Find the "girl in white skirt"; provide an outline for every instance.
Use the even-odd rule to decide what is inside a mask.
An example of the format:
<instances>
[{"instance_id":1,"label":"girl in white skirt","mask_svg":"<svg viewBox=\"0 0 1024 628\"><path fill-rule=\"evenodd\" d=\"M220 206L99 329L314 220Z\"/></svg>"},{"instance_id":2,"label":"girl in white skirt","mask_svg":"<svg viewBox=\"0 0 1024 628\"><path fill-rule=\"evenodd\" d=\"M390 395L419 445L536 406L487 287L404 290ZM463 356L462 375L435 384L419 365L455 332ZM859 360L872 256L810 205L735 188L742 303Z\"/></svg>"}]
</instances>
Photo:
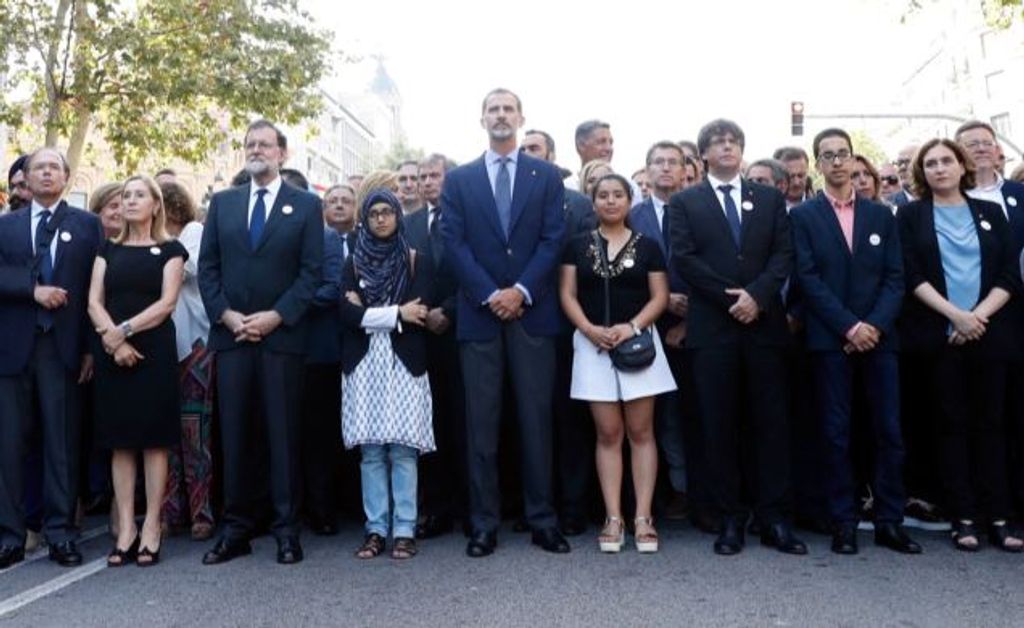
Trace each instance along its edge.
<instances>
[{"instance_id":1,"label":"girl in white skirt","mask_svg":"<svg viewBox=\"0 0 1024 628\"><path fill-rule=\"evenodd\" d=\"M589 401L597 432L596 465L608 517L598 539L602 551L619 552L624 544L625 528L621 507L622 445L624 435L629 437L636 502L635 539L639 552L657 552L659 540L650 514L657 471L657 453L653 425L655 396L676 388L654 323L667 307L669 292L665 260L657 243L628 228L627 219L632 199L630 182L618 175L610 174L600 178L590 193L599 222L596 241L592 231L575 237L566 248L562 262L560 293L563 310L575 327L571 398ZM629 372L615 369L608 352L650 328L657 353L653 363L642 370ZM605 278L609 289L607 324L605 306Z\"/></svg>"}]
</instances>

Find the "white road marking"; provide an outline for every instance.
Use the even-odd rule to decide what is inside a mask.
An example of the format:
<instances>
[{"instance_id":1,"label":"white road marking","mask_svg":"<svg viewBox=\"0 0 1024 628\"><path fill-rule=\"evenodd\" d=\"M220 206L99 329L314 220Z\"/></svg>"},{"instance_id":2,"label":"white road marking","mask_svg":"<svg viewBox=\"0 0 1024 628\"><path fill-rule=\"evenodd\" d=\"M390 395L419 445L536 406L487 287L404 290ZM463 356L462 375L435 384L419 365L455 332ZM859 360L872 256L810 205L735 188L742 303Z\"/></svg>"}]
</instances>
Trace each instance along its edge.
<instances>
[{"instance_id":1,"label":"white road marking","mask_svg":"<svg viewBox=\"0 0 1024 628\"><path fill-rule=\"evenodd\" d=\"M0 571L0 575L6 574L23 566L44 558L48 558L48 550L46 546L42 544L30 554L26 556L25 560ZM77 543L83 543L103 535L109 531L109 526L105 525L82 533L79 538Z\"/></svg>"},{"instance_id":2,"label":"white road marking","mask_svg":"<svg viewBox=\"0 0 1024 628\"><path fill-rule=\"evenodd\" d=\"M102 557L66 573L49 581L0 602L0 617L3 617L20 609L25 606L74 584L107 568L106 563L106 557Z\"/></svg>"}]
</instances>

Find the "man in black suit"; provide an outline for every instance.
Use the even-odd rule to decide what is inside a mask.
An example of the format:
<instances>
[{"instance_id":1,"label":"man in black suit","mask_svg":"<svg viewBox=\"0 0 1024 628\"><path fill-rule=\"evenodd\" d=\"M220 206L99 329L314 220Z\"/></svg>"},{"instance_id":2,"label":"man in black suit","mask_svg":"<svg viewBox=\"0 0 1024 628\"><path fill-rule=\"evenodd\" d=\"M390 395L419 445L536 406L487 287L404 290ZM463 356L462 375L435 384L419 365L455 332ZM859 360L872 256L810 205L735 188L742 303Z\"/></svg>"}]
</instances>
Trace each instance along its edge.
<instances>
[{"instance_id":1,"label":"man in black suit","mask_svg":"<svg viewBox=\"0 0 1024 628\"><path fill-rule=\"evenodd\" d=\"M423 515L415 530L417 538L432 538L450 532L455 518L464 516L466 496L465 471L465 410L464 389L454 326L457 282L444 254L444 244L440 233L443 216L439 197L451 162L442 154L430 154L418 163L418 195L426 206L409 215L405 222L406 239L412 248L427 256L434 264L432 293L435 305L426 317L428 366L433 406L433 425L437 450L422 457L419 468Z\"/></svg>"},{"instance_id":2,"label":"man in black suit","mask_svg":"<svg viewBox=\"0 0 1024 628\"><path fill-rule=\"evenodd\" d=\"M262 119L251 124L245 136L246 169L252 178L252 183L216 193L211 200L199 257L199 288L211 323L210 348L217 353L218 406L222 425L225 512L222 536L203 560L204 564L217 564L251 552L249 541L255 526L255 517L251 468L264 461L252 461L249 434L255 428L254 421L263 420L270 453L269 470L274 516L271 528L278 543L277 561L285 565L300 562L304 556L299 542L298 501L300 486L298 443L303 369L307 337L306 315L320 281L324 242L321 207L319 198L282 182L279 170L287 155L287 139L274 125Z\"/></svg>"},{"instance_id":3,"label":"man in black suit","mask_svg":"<svg viewBox=\"0 0 1024 628\"><path fill-rule=\"evenodd\" d=\"M710 486L723 517L722 530L713 547L719 555L739 554L745 544L740 497L740 415L749 413L756 455L756 515L761 523L761 542L787 553L804 554L807 547L795 537L785 517L789 504L789 449L784 350L789 338L780 292L793 267L793 252L784 197L778 190L741 180L740 173L745 135L735 122L719 119L706 124L699 133L698 147L709 168L705 182L674 195L668 208L673 264L690 288L687 345L692 350L696 398L706 446Z\"/></svg>"},{"instance_id":4,"label":"man in black suit","mask_svg":"<svg viewBox=\"0 0 1024 628\"><path fill-rule=\"evenodd\" d=\"M88 291L94 261L104 235L96 216L69 206L61 199L71 172L63 155L54 148L41 148L28 157L24 170L33 199L25 207L0 217L0 326L5 336L0 346L0 570L23 560L26 532L23 499L25 456L33 426L41 426L44 472L43 498L44 534L49 543L49 558L63 566L79 566L83 558L76 545L75 503L77 498L81 404L79 385L92 377L92 359L85 340L90 327L85 323Z\"/></svg>"}]
</instances>

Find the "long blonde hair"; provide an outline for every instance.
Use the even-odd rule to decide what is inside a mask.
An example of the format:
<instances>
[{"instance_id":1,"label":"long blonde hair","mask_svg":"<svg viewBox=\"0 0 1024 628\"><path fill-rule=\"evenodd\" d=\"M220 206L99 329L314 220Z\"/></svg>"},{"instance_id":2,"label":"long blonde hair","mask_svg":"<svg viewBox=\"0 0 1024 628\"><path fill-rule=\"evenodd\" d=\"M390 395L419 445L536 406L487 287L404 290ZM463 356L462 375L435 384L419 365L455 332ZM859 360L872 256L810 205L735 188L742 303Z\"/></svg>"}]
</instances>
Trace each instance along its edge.
<instances>
[{"instance_id":1,"label":"long blonde hair","mask_svg":"<svg viewBox=\"0 0 1024 628\"><path fill-rule=\"evenodd\" d=\"M166 229L166 214L163 197L159 186L154 179L146 175L138 174L125 180L123 184L123 190L127 190L128 186L131 182L138 181L142 182L156 202L150 229L150 237L159 244L170 240L171 238ZM118 244L122 243L127 239L129 226L126 219L121 231L112 241Z\"/></svg>"}]
</instances>

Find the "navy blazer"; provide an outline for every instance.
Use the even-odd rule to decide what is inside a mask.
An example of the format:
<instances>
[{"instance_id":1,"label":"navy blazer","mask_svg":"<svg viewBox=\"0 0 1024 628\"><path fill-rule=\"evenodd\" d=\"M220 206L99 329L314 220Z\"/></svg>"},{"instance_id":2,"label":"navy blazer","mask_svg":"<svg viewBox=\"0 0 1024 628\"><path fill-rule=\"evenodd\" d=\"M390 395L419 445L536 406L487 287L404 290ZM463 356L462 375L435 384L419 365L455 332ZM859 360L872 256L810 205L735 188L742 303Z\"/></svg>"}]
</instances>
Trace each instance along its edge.
<instances>
[{"instance_id":1,"label":"navy blazer","mask_svg":"<svg viewBox=\"0 0 1024 628\"><path fill-rule=\"evenodd\" d=\"M907 294L899 324L901 341L904 349L928 353L938 352L947 345L949 321L924 303L912 292L926 281L945 298L947 293L944 273L934 223L934 208L931 200L918 200L901 207L897 215L903 252ZM1013 359L1020 357L1018 319L1013 314L1012 304L1021 295L1021 281L1013 238L1009 225L1000 207L996 203L967 198L978 236L981 259L981 278L979 299L984 299L994 287L1000 287L1011 293L1011 300L991 317L986 333L975 343L980 352L990 358ZM982 226L983 220L990 228Z\"/></svg>"},{"instance_id":2,"label":"navy blazer","mask_svg":"<svg viewBox=\"0 0 1024 628\"><path fill-rule=\"evenodd\" d=\"M495 291L521 284L528 290L532 299L520 321L526 332L534 336L553 336L558 334L560 325L556 270L560 259L565 228L564 209L564 188L559 171L553 164L519 153L511 208L510 235L506 238L499 219L483 156L448 173L443 186L441 201L443 216L441 230L459 285L456 323L458 340L463 341L487 341L500 334L502 322L485 303Z\"/></svg>"},{"instance_id":3,"label":"navy blazer","mask_svg":"<svg viewBox=\"0 0 1024 628\"><path fill-rule=\"evenodd\" d=\"M847 343L846 334L860 320L875 327L883 334L877 350L892 351L898 348L895 326L904 294L902 253L896 220L889 207L860 197L855 200L853 234L853 252L849 249L832 205L823 192L790 210L796 259L796 274L802 296L807 349L813 351L841 351Z\"/></svg>"},{"instance_id":4,"label":"navy blazer","mask_svg":"<svg viewBox=\"0 0 1024 628\"><path fill-rule=\"evenodd\" d=\"M339 312L339 300L341 296L341 268L344 261L343 236L329 226L324 227L324 254L320 282L315 294L308 316L307 354L306 364L336 364L340 362L340 350L341 336Z\"/></svg>"},{"instance_id":5,"label":"navy blazer","mask_svg":"<svg viewBox=\"0 0 1024 628\"><path fill-rule=\"evenodd\" d=\"M576 235L596 229L598 225L598 220L593 208L593 202L584 195L575 190L566 188L563 207L566 225L563 246L567 245L570 240Z\"/></svg>"},{"instance_id":6,"label":"navy blazer","mask_svg":"<svg viewBox=\"0 0 1024 628\"><path fill-rule=\"evenodd\" d=\"M369 350L369 336L361 324L367 308L351 303L344 295L351 291L362 294L355 271L354 258L350 255L344 264L342 274L340 307L343 335L341 365L343 373L350 375ZM391 346L395 354L414 377L425 374L427 367L427 332L425 327L402 322L402 330L395 329L390 332ZM433 304L431 289L434 279L434 265L428 254L417 251L414 263L413 275L405 297L400 300L402 304L418 298L429 307Z\"/></svg>"},{"instance_id":7,"label":"navy blazer","mask_svg":"<svg viewBox=\"0 0 1024 628\"><path fill-rule=\"evenodd\" d=\"M793 270L793 255L789 222L783 195L777 189L743 180L741 184L741 235L739 248L734 241L731 230L715 191L707 181L673 195L668 206L672 264L689 287L689 307L687 319L687 347L696 348L734 344L746 339L761 346L784 346L789 343L788 329L780 293L780 289ZM737 299L724 291L730 288L744 288L758 304L761 311L757 320L747 325L738 322L727 312Z\"/></svg>"},{"instance_id":8,"label":"navy blazer","mask_svg":"<svg viewBox=\"0 0 1024 628\"><path fill-rule=\"evenodd\" d=\"M1024 184L1010 180L1004 180L1001 189L1007 216L1013 237L1015 248L1018 254L1024 249Z\"/></svg>"},{"instance_id":9,"label":"navy blazer","mask_svg":"<svg viewBox=\"0 0 1024 628\"><path fill-rule=\"evenodd\" d=\"M428 255L434 264L432 295L434 301L450 321L454 321L457 315L456 310L458 283L455 273L451 266L450 256L445 255L444 238L439 238L435 241L430 238L428 226L429 210L425 207L410 214L403 219L406 239L411 248ZM437 219L443 222L445 214L441 213Z\"/></svg>"},{"instance_id":10,"label":"navy blazer","mask_svg":"<svg viewBox=\"0 0 1024 628\"><path fill-rule=\"evenodd\" d=\"M672 259L670 234L663 235L654 207L652 199L647 199L631 208L629 215L630 228L656 241L667 263ZM687 291L685 283L674 266L670 264L668 271L669 285L671 293L686 293ZM669 210L667 202L663 210L668 214Z\"/></svg>"},{"instance_id":11,"label":"navy blazer","mask_svg":"<svg viewBox=\"0 0 1024 628\"><path fill-rule=\"evenodd\" d=\"M256 250L250 247L248 224L249 184L228 189L214 194L210 202L200 250L198 280L201 296L211 324L210 349L216 351L226 351L237 347L234 336L219 320L226 309L232 309L245 314L274 309L282 318L282 324L259 343L263 348L282 353L305 354L307 330L305 318L321 279L324 241L321 201L317 196L282 182Z\"/></svg>"},{"instance_id":12,"label":"navy blazer","mask_svg":"<svg viewBox=\"0 0 1024 628\"><path fill-rule=\"evenodd\" d=\"M50 220L60 220L59 232L54 236L57 242L52 285L64 288L68 294L67 304L53 312L53 333L61 360L69 371L79 371L81 364L81 356L88 351L86 340L92 328L87 316L88 291L95 257L105 237L99 220L96 215L71 207L62 200ZM21 373L28 363L34 346L38 306L33 297L38 278L33 269L34 256L30 206L0 216L0 327L5 338L0 344L0 376L12 376Z\"/></svg>"}]
</instances>

